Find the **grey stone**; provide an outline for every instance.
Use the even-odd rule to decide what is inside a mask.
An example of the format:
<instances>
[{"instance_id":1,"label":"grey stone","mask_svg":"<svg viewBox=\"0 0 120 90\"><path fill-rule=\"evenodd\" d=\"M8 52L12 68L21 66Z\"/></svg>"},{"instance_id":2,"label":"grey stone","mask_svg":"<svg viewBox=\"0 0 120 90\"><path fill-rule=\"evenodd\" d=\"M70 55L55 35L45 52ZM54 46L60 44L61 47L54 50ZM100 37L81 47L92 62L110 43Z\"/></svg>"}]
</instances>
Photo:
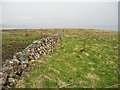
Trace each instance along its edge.
<instances>
[{"instance_id":1,"label":"grey stone","mask_svg":"<svg viewBox=\"0 0 120 90\"><path fill-rule=\"evenodd\" d=\"M4 67L0 70L3 72L5 72L9 70L9 67Z\"/></svg>"},{"instance_id":2,"label":"grey stone","mask_svg":"<svg viewBox=\"0 0 120 90\"><path fill-rule=\"evenodd\" d=\"M2 77L4 73L2 72L0 72L0 77Z\"/></svg>"},{"instance_id":3,"label":"grey stone","mask_svg":"<svg viewBox=\"0 0 120 90\"><path fill-rule=\"evenodd\" d=\"M19 52L15 54L14 57L17 57L15 58L20 61L24 61L28 58L24 55L23 54L22 52Z\"/></svg>"},{"instance_id":4,"label":"grey stone","mask_svg":"<svg viewBox=\"0 0 120 90\"><path fill-rule=\"evenodd\" d=\"M17 59L12 59L13 62L17 62L15 63L18 64L21 62Z\"/></svg>"},{"instance_id":5,"label":"grey stone","mask_svg":"<svg viewBox=\"0 0 120 90\"><path fill-rule=\"evenodd\" d=\"M39 42L39 40L35 40L37 41L33 41L33 44L38 44Z\"/></svg>"},{"instance_id":6,"label":"grey stone","mask_svg":"<svg viewBox=\"0 0 120 90\"><path fill-rule=\"evenodd\" d=\"M18 58L20 61L24 61L28 59L27 58L25 55L23 55Z\"/></svg>"},{"instance_id":7,"label":"grey stone","mask_svg":"<svg viewBox=\"0 0 120 90\"><path fill-rule=\"evenodd\" d=\"M0 78L0 86L2 86L5 82L4 78L2 78L4 77Z\"/></svg>"},{"instance_id":8,"label":"grey stone","mask_svg":"<svg viewBox=\"0 0 120 90\"><path fill-rule=\"evenodd\" d=\"M13 78L8 78L8 82L10 83L15 82L15 79Z\"/></svg>"}]
</instances>

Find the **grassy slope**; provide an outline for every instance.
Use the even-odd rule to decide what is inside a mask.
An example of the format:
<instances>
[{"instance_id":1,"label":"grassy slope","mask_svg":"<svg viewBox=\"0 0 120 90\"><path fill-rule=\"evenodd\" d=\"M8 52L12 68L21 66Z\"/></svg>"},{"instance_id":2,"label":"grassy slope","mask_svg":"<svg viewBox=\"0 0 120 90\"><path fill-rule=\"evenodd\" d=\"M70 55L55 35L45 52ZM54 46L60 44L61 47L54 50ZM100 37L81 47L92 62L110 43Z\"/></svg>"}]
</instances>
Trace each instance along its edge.
<instances>
[{"instance_id":1,"label":"grassy slope","mask_svg":"<svg viewBox=\"0 0 120 90\"><path fill-rule=\"evenodd\" d=\"M81 30L83 29L77 30L73 30L67 29L65 30L59 30L63 32L64 31L64 35L62 39L58 44L56 49L55 49L53 53L42 58L43 64L38 65L31 70L17 85L16 87L67 87L117 87L117 81L118 81L116 68L117 70L118 52L118 37L116 32L95 31L95 30L89 31L91 30ZM58 30L50 30L43 31L33 30L28 30L30 31L24 30L26 31L4 31L2 32L3 60L9 59L13 57L11 56L17 52L17 51L21 51L29 44L34 40L39 39L43 37L48 36L58 31Z\"/></svg>"},{"instance_id":2,"label":"grassy slope","mask_svg":"<svg viewBox=\"0 0 120 90\"><path fill-rule=\"evenodd\" d=\"M79 30L64 30L64 35L62 39L58 44L56 49L55 49L53 53L42 58L43 64L38 65L33 68L17 85L16 87L32 87L30 88L37 87L43 88L50 87L61 87L59 88L66 87L64 88L70 87L74 88L75 87L117 87L118 85L117 66L118 68L117 62L118 64L118 40L117 33L111 32L99 31Z\"/></svg>"}]
</instances>

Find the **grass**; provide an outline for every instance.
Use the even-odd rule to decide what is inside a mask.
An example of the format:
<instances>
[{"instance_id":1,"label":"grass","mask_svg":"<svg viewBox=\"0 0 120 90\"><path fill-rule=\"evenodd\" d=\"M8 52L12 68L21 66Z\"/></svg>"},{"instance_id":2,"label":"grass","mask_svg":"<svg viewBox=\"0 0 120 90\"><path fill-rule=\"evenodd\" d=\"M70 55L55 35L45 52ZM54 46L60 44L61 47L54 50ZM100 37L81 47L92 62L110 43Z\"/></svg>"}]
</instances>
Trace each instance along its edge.
<instances>
[{"instance_id":1,"label":"grass","mask_svg":"<svg viewBox=\"0 0 120 90\"><path fill-rule=\"evenodd\" d=\"M108 87L113 88L118 87L118 71L117 73L118 64L117 66L118 60L118 37L117 32L104 31L94 30L89 30L77 29L73 30L69 29L66 29L62 30L58 30L64 32L62 39L59 41L54 52L46 56L42 57L41 61L43 61L43 63L36 66L31 69L27 74L27 75L20 80L16 86L16 87L21 88L25 87L34 88L78 88L76 87L85 88L103 88ZM38 38L36 38L32 39L34 35L31 35L31 41ZM22 37L23 39L20 39L21 44L24 37ZM22 33L21 31L21 35L17 37L21 38ZM10 33L11 31L8 33L12 34L14 33ZM39 32L43 32L41 31L36 31ZM51 30L51 34L53 33ZM8 42L6 41L7 42L3 44L5 44Z\"/></svg>"}]
</instances>

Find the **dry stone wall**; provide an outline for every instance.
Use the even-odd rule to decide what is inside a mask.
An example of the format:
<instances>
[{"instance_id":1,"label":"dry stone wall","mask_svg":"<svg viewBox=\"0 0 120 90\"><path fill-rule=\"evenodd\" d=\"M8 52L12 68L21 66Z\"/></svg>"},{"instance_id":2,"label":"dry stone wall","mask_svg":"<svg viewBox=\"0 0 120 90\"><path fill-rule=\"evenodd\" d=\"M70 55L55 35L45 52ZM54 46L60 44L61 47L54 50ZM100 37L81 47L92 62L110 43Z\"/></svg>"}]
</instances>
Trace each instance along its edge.
<instances>
[{"instance_id":1,"label":"dry stone wall","mask_svg":"<svg viewBox=\"0 0 120 90\"><path fill-rule=\"evenodd\" d=\"M41 56L49 54L51 52L53 52L53 48L54 50L56 44L59 39L60 41L61 35L61 33L57 33L52 36L38 40L35 41L24 49L22 52L18 52L12 57L14 58L10 60L6 60L6 62L4 64L2 69L0 69L0 86L3 87L7 86L8 87L14 87L17 82L25 72L27 72L30 68L32 64L29 63L32 61L34 61L39 59L40 61Z\"/></svg>"}]
</instances>

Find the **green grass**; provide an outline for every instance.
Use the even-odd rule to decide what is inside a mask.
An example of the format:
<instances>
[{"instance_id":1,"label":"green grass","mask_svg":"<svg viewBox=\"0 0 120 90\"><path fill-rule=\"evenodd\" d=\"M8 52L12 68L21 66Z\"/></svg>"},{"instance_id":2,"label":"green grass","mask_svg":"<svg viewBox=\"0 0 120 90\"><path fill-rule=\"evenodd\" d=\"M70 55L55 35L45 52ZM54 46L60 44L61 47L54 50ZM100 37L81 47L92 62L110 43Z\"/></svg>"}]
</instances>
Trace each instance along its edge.
<instances>
[{"instance_id":1,"label":"green grass","mask_svg":"<svg viewBox=\"0 0 120 90\"><path fill-rule=\"evenodd\" d=\"M17 87L21 87L40 88L67 88L74 88L78 87L83 88L103 88L108 87L112 88L114 87L118 87L118 75L117 71L118 65L118 37L117 32L110 32L94 30L64 30L64 34L61 40L57 45L56 48L53 53L50 54L44 57L40 60L44 62L43 63L36 66L31 69L26 76L22 78L22 80L15 86Z\"/></svg>"}]
</instances>

